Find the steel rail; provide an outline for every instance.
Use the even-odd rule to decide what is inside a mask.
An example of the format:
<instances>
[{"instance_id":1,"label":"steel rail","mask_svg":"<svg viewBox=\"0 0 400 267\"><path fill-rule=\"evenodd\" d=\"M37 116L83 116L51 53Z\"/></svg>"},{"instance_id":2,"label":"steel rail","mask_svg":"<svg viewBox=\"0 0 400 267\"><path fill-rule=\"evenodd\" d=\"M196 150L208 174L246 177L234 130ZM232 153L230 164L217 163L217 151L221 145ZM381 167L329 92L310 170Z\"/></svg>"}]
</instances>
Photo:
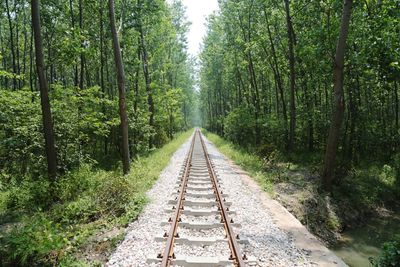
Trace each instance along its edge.
<instances>
[{"instance_id":1,"label":"steel rail","mask_svg":"<svg viewBox=\"0 0 400 267\"><path fill-rule=\"evenodd\" d=\"M175 238L178 238L177 231L180 220L181 213L183 208L185 197L192 161L195 142L197 134L199 138L210 177L216 198L216 202L221 215L221 221L224 225L226 235L231 252L230 261L231 259L236 267L244 267L245 265L244 260L246 256L242 256L237 240L239 236L235 236L231 223L234 223L230 219L227 213L229 210L224 203L226 201L222 196L222 192L220 192L217 177L212 164L204 141L200 132L197 128L192 138L190 149L188 152L185 162L185 168L181 180L180 190L178 191L179 195L177 199L177 205L173 208L175 208L174 216L169 219L169 221L172 225L168 234L166 233L167 240L165 248L162 255L161 254L157 257L162 258L161 265L163 267L169 267L174 259L174 246Z\"/></svg>"},{"instance_id":2,"label":"steel rail","mask_svg":"<svg viewBox=\"0 0 400 267\"><path fill-rule=\"evenodd\" d=\"M228 209L226 207L224 203L225 199L221 195L221 193L218 187L217 175L215 173L213 166L209 157L207 149L204 141L202 137L201 133L199 133L200 139L202 146L208 169L210 175L213 183L215 192L220 209L221 214L227 236L229 245L232 253L231 258L235 263L236 266L241 267L245 266L244 260L242 259L246 256L242 256L241 251L239 245L237 241L238 236L234 236L234 232L231 223L232 222L229 217L227 213Z\"/></svg>"},{"instance_id":3,"label":"steel rail","mask_svg":"<svg viewBox=\"0 0 400 267\"><path fill-rule=\"evenodd\" d=\"M168 234L166 244L162 258L161 266L166 267L170 266L170 264L174 256L173 253L173 246L179 222L180 215L183 208L184 197L189 176L192 159L196 134L198 134L198 130L196 130L193 137L190 148L189 152L188 152L185 164L185 168L184 172L182 176L182 181L179 193L178 202L176 208L175 206L175 211L174 216L170 218L170 222L172 222L172 226Z\"/></svg>"}]
</instances>

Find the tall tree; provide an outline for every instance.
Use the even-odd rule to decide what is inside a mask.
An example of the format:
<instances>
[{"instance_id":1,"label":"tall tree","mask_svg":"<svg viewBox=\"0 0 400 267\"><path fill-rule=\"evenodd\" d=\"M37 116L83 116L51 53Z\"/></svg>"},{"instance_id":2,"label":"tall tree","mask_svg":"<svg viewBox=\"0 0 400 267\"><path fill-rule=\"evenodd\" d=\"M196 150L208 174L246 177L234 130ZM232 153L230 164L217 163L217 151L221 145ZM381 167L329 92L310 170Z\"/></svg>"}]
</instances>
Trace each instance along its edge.
<instances>
[{"instance_id":1,"label":"tall tree","mask_svg":"<svg viewBox=\"0 0 400 267\"><path fill-rule=\"evenodd\" d=\"M85 63L85 57L84 53L85 45L83 40L81 40L81 44L80 63L80 73L79 88L82 89L84 88L84 81ZM79 20L80 36L81 39L83 35L83 11L82 0L79 0L78 4L79 8Z\"/></svg>"},{"instance_id":2,"label":"tall tree","mask_svg":"<svg viewBox=\"0 0 400 267\"><path fill-rule=\"evenodd\" d=\"M69 0L69 5L71 20L71 26L74 30L75 26L75 21L73 7L73 0ZM78 86L78 68L77 64L74 64L74 86Z\"/></svg>"},{"instance_id":3,"label":"tall tree","mask_svg":"<svg viewBox=\"0 0 400 267\"><path fill-rule=\"evenodd\" d=\"M16 74L17 72L16 56L15 52L14 37L14 33L12 23L12 18L9 4L9 0L6 0L6 7L8 20L10 36L10 46L12 57L12 65L13 73ZM13 82L13 89L15 90L17 87L17 81L14 77Z\"/></svg>"},{"instance_id":4,"label":"tall tree","mask_svg":"<svg viewBox=\"0 0 400 267\"><path fill-rule=\"evenodd\" d=\"M148 56L143 26L143 16L141 12L139 18L139 23L138 27L140 38L140 45L141 57L143 66L143 70L145 81L147 95L147 99L149 115L149 123L150 127L154 127L154 116L155 110L154 106L153 93L151 86L151 78L149 68ZM154 141L152 135L149 138L149 148L151 149L154 145ZM139 10L143 10L143 1L139 0L137 2Z\"/></svg>"},{"instance_id":5,"label":"tall tree","mask_svg":"<svg viewBox=\"0 0 400 267\"><path fill-rule=\"evenodd\" d=\"M45 75L45 71L42 40L41 32L40 15L40 11L39 0L32 0L31 3L32 23L34 35L35 50L36 60L36 65L40 88L40 92L42 115L45 142L45 146L49 177L53 179L56 178L57 172L57 158L55 144L54 132L53 128L51 110L49 98L48 91L49 86Z\"/></svg>"},{"instance_id":6,"label":"tall tree","mask_svg":"<svg viewBox=\"0 0 400 267\"><path fill-rule=\"evenodd\" d=\"M124 174L128 174L130 169L130 155L129 151L128 128L128 120L126 110L126 105L125 80L124 71L121 53L116 27L114 7L114 0L109 0L108 4L109 8L110 25L111 29L114 55L117 73L117 77L119 93L119 111L121 123L120 126L122 134L122 154L123 170Z\"/></svg>"},{"instance_id":7,"label":"tall tree","mask_svg":"<svg viewBox=\"0 0 400 267\"><path fill-rule=\"evenodd\" d=\"M288 45L289 60L290 78L290 122L288 150L292 150L294 145L295 139L296 116L295 97L295 67L294 44L294 32L292 23L292 19L290 13L290 9L289 0L285 0L285 8L287 25Z\"/></svg>"},{"instance_id":8,"label":"tall tree","mask_svg":"<svg viewBox=\"0 0 400 267\"><path fill-rule=\"evenodd\" d=\"M343 73L346 42L348 34L351 15L353 2L352 0L344 0L340 32L339 35L334 62L333 78L334 86L334 104L329 133L327 141L323 171L322 176L322 181L325 189L329 191L332 189L333 174L340 135L340 132L343 119L344 109L344 94L343 90L344 72Z\"/></svg>"},{"instance_id":9,"label":"tall tree","mask_svg":"<svg viewBox=\"0 0 400 267\"><path fill-rule=\"evenodd\" d=\"M270 47L272 54L273 60L273 64L271 63L272 68L274 75L275 82L280 95L284 124L284 128L285 136L284 138L287 145L289 142L288 137L287 122L287 118L286 103L284 97L284 92L283 88L281 75L280 73L278 61L274 43L272 37L271 31L269 23L267 11L265 7L264 8L264 13L266 25L267 30L270 43ZM277 110L279 106L277 104Z\"/></svg>"}]
</instances>

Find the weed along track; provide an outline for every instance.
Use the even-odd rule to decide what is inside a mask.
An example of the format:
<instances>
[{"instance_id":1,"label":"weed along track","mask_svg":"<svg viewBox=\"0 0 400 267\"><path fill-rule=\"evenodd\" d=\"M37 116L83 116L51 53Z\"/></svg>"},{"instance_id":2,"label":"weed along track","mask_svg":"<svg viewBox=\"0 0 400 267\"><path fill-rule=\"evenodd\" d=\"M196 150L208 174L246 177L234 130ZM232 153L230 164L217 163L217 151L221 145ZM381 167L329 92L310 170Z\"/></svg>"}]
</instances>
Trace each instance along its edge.
<instances>
[{"instance_id":1,"label":"weed along track","mask_svg":"<svg viewBox=\"0 0 400 267\"><path fill-rule=\"evenodd\" d=\"M196 130L192 139L191 144L178 179L176 189L168 203L172 207L166 210L172 214L166 222L160 222L170 228L161 236L156 238L156 242L165 242L164 249L155 257L148 257L148 263L161 263L162 267L173 266L245 266L249 261L245 254L241 252L240 243L245 243L234 230L241 225L234 221L234 211L230 209L229 196L222 191L220 181L215 171L200 131Z\"/></svg>"}]
</instances>

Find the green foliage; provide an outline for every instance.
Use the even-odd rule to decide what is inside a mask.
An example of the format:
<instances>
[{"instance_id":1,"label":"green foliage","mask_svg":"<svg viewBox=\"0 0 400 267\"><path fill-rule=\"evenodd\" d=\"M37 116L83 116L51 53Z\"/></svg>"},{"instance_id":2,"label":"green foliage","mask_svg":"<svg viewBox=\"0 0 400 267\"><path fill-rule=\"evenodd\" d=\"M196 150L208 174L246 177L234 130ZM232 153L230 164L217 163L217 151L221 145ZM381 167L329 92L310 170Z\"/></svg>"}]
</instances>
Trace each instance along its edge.
<instances>
[{"instance_id":1,"label":"green foliage","mask_svg":"<svg viewBox=\"0 0 400 267\"><path fill-rule=\"evenodd\" d=\"M375 259L372 259L371 261L375 267L392 267L399 266L400 264L400 236L397 236L393 241L387 242L382 246L382 251L379 257Z\"/></svg>"},{"instance_id":2,"label":"green foliage","mask_svg":"<svg viewBox=\"0 0 400 267\"><path fill-rule=\"evenodd\" d=\"M8 191L7 209L12 210L15 212L31 212L37 210L43 209L49 206L52 201L50 189L50 182L46 179L42 177L38 179L34 179L27 177L20 182L14 184L10 186Z\"/></svg>"},{"instance_id":3,"label":"green foliage","mask_svg":"<svg viewBox=\"0 0 400 267\"><path fill-rule=\"evenodd\" d=\"M92 163L100 159L97 154L93 153L93 149L99 141L110 135L112 129L118 128L119 124L117 102L104 98L99 87L86 88L84 91L80 91L76 88L66 88L58 85L54 85L51 95L52 99L52 106L57 146L62 153L59 153L59 167L66 170L76 167L85 162Z\"/></svg>"},{"instance_id":4,"label":"green foliage","mask_svg":"<svg viewBox=\"0 0 400 267\"><path fill-rule=\"evenodd\" d=\"M75 254L82 250L88 239L99 231L103 232L115 226L124 226L137 217L147 201L145 193L154 184L163 168L167 165L172 155L193 132L190 130L178 136L172 141L161 148L152 152L146 157L140 157L132 165L132 171L127 176L122 176L119 170L113 171L106 171L94 168L88 164L84 164L74 170L59 178L53 188L58 199L56 203L49 203L48 181L44 179L36 181L27 180L17 186L13 186L0 194L0 214L5 215L15 212L26 214L22 220L12 223L13 230L0 229L0 258L6 266L30 266L34 264L42 266L81 266L85 264L75 260Z\"/></svg>"},{"instance_id":5,"label":"green foliage","mask_svg":"<svg viewBox=\"0 0 400 267\"><path fill-rule=\"evenodd\" d=\"M59 153L59 168L67 170L84 162L92 162L99 158L93 154L93 148L100 139L109 135L112 128L118 127L119 123L116 112L110 112L116 109L117 103L102 98L98 87L88 88L83 92L79 93L73 88L65 88L55 85L51 94L56 141ZM4 169L13 174L24 175L29 172L34 177L44 172L46 164L44 156L44 142L42 132L41 113L38 98L38 94L22 90L16 91L0 90L0 136L3 136L0 145L0 158ZM108 110L108 116L98 110Z\"/></svg>"},{"instance_id":6,"label":"green foliage","mask_svg":"<svg viewBox=\"0 0 400 267\"><path fill-rule=\"evenodd\" d=\"M334 193L334 196L339 199L343 196L350 198L353 206L357 206L361 209L366 208L372 209L378 205L385 204L395 204L400 194L400 187L396 181L394 168L389 165L385 164L384 165L368 164L370 166L365 166L357 168L353 168L338 184Z\"/></svg>"},{"instance_id":7,"label":"green foliage","mask_svg":"<svg viewBox=\"0 0 400 267\"><path fill-rule=\"evenodd\" d=\"M225 124L224 130L226 137L233 142L241 145L245 146L250 143L253 143L254 136L255 122L253 117L250 112L250 110L244 106L242 106L232 110L224 120L224 126Z\"/></svg>"},{"instance_id":8,"label":"green foliage","mask_svg":"<svg viewBox=\"0 0 400 267\"><path fill-rule=\"evenodd\" d=\"M38 98L38 94L27 91L16 91L0 90L0 167L12 174L24 174L28 172L34 175L42 174L45 164L43 145L44 141L41 132L41 111L37 101L31 101Z\"/></svg>"},{"instance_id":9,"label":"green foliage","mask_svg":"<svg viewBox=\"0 0 400 267\"><path fill-rule=\"evenodd\" d=\"M289 43L287 32L287 18L282 5L277 5L273 0L259 0L251 1L240 0L220 2L220 11L208 18L208 30L200 57L201 61L200 76L200 104L202 115L203 127L222 136L226 133L229 140L238 144L258 146L267 143L282 151L287 148L290 117L290 82L288 53ZM340 133L339 160L348 163L343 172L364 160L378 160L385 163L399 151L399 76L399 10L397 1L368 1L356 3L351 16L351 23L347 43L344 82L344 124ZM329 0L322 2L310 2L306 6L300 1L291 1L289 6L294 34L295 80L295 151L318 151L322 156L325 149L332 111L332 67L340 25L340 20L343 6L342 2ZM241 133L246 136L245 141L241 140ZM249 132L251 125L254 130Z\"/></svg>"},{"instance_id":10,"label":"green foliage","mask_svg":"<svg viewBox=\"0 0 400 267\"><path fill-rule=\"evenodd\" d=\"M20 225L16 226L6 238L5 243L6 244L1 251L2 255L6 251L11 252L7 254L7 259L17 265L24 266L31 266L32 262L36 262L37 264L50 266L56 264L59 258L63 256L70 243L66 234L62 229L60 225L50 220L42 213L38 213L34 216L26 219Z\"/></svg>"},{"instance_id":11,"label":"green foliage","mask_svg":"<svg viewBox=\"0 0 400 267\"><path fill-rule=\"evenodd\" d=\"M47 168L41 106L33 48L29 45L33 39L30 23L31 17L28 1L23 0L1 4L0 9L5 15L8 7L12 15L0 17L0 150L0 220L2 224L17 225L20 232L7 232L8 227L0 226L1 246L0 264L17 265L50 265L73 266L75 261L74 254L98 228L126 224L137 216L146 202L145 191L149 189L167 163L171 155L190 133L186 133L166 146L179 133L192 127L194 121L191 117L197 113L196 94L194 90L194 74L195 60L190 57L187 51L186 33L189 25L185 16L185 8L178 0L168 3L162 0L115 2L116 18L121 21L120 41L125 69L126 95L126 110L128 115L130 152L133 160L131 173L123 178L118 167L121 156L121 139L118 94L107 5L105 1L86 1L66 3L57 1L41 1L40 10L45 74L48 82L51 113L56 145L58 178L51 182L47 176ZM150 113L146 85L149 81L154 101L154 124L150 125ZM53 241L39 238L40 231L47 231L56 237ZM147 65L149 77L144 77L143 64ZM34 236L31 242L24 242L26 235ZM65 243L61 242L65 236L69 241ZM144 50L148 61L144 62Z\"/></svg>"}]
</instances>

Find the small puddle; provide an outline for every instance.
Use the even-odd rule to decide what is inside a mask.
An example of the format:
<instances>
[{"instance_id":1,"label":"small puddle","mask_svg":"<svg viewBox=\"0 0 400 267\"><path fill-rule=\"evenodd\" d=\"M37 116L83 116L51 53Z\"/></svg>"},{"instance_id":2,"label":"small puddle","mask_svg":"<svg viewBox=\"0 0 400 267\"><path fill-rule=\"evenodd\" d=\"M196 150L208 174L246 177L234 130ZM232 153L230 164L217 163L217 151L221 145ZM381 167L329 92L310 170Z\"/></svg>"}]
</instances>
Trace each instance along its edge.
<instances>
[{"instance_id":1,"label":"small puddle","mask_svg":"<svg viewBox=\"0 0 400 267\"><path fill-rule=\"evenodd\" d=\"M399 214L385 218L380 218L372 219L364 226L354 229L350 229L342 233L343 240L331 249L351 267L367 267L372 266L369 260L370 257L374 258L380 254L383 243L391 240L396 234L400 234L400 214Z\"/></svg>"}]
</instances>

